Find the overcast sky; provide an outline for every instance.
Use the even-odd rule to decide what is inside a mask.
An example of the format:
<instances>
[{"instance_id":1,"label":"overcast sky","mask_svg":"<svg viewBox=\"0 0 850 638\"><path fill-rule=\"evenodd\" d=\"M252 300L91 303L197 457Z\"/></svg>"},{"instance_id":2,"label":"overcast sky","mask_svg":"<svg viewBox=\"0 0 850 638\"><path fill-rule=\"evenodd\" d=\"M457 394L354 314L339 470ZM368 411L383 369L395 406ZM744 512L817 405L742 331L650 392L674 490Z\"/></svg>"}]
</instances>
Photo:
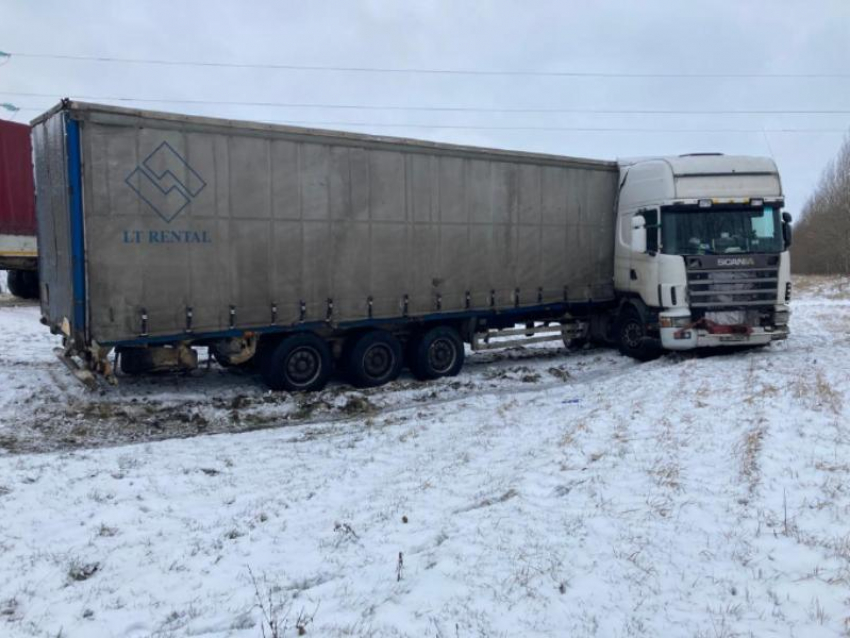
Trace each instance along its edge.
<instances>
[{"instance_id":1,"label":"overcast sky","mask_svg":"<svg viewBox=\"0 0 850 638\"><path fill-rule=\"evenodd\" d=\"M268 121L370 124L366 126L325 123L324 127L605 159L704 151L774 156L782 173L789 211L798 212L850 127L850 0L621 0L605 2L481 1L242 2L155 0L124 2L2 0L0 7L0 50L14 54L0 68L0 100L23 108L15 119L27 122L64 96L164 110ZM97 56L163 60L375 68L548 71L641 74L801 74L809 77L667 78L391 73L172 66L21 57L15 53ZM845 110L843 114L715 114L494 113L483 111L402 111L114 101L108 97L131 98L439 107L617 110ZM533 130L527 129L634 129L628 131ZM818 74L845 74L839 78L810 77Z\"/></svg>"}]
</instances>

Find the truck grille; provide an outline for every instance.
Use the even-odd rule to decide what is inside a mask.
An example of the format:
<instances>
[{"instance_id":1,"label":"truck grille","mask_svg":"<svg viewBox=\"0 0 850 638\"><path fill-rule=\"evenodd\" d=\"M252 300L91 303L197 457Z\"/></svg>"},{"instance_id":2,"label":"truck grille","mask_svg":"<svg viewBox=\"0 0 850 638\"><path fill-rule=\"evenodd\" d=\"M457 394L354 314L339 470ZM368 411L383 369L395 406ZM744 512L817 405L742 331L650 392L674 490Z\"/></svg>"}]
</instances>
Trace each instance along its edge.
<instances>
[{"instance_id":1,"label":"truck grille","mask_svg":"<svg viewBox=\"0 0 850 638\"><path fill-rule=\"evenodd\" d=\"M755 255L739 256L717 255L685 256L690 304L691 308L734 308L758 306L770 306L776 303L778 283L779 257L775 255Z\"/></svg>"}]
</instances>

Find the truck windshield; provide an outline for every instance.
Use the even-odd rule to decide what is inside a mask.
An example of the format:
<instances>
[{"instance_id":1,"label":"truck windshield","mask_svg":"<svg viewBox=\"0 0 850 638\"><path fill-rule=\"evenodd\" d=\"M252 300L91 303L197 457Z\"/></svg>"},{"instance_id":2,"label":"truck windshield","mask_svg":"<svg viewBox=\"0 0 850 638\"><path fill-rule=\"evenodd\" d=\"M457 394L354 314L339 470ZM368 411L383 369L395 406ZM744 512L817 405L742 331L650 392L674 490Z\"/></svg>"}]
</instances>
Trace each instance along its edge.
<instances>
[{"instance_id":1,"label":"truck windshield","mask_svg":"<svg viewBox=\"0 0 850 638\"><path fill-rule=\"evenodd\" d=\"M762 208L718 209L662 209L662 253L682 255L740 253L775 253L784 250L778 209L768 206Z\"/></svg>"}]
</instances>

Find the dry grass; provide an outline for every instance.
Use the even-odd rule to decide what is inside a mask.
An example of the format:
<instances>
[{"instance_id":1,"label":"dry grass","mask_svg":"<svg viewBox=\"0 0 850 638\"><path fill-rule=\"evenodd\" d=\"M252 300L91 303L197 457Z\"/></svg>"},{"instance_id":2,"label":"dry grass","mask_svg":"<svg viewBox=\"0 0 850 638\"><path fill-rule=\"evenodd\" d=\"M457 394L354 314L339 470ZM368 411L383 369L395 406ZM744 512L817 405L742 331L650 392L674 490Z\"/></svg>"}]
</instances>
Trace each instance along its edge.
<instances>
[{"instance_id":1,"label":"dry grass","mask_svg":"<svg viewBox=\"0 0 850 638\"><path fill-rule=\"evenodd\" d=\"M749 429L745 433L743 443L741 473L743 477L747 480L749 492L752 494L758 487L760 480L760 474L759 455L763 447L763 442L766 431L766 424L763 417Z\"/></svg>"},{"instance_id":2,"label":"dry grass","mask_svg":"<svg viewBox=\"0 0 850 638\"><path fill-rule=\"evenodd\" d=\"M743 400L746 404L751 406L760 400L768 399L777 397L780 393L780 388L773 384L769 383L758 384L751 375L750 380L750 385L753 391Z\"/></svg>"},{"instance_id":3,"label":"dry grass","mask_svg":"<svg viewBox=\"0 0 850 638\"><path fill-rule=\"evenodd\" d=\"M587 418L582 418L573 422L570 428L563 433L558 444L561 447L570 447L574 444L576 436L580 433L589 431L588 430Z\"/></svg>"},{"instance_id":4,"label":"dry grass","mask_svg":"<svg viewBox=\"0 0 850 638\"><path fill-rule=\"evenodd\" d=\"M802 377L795 381L792 387L792 393L795 398L815 409L825 409L836 415L841 415L843 407L843 400L841 392L835 389L821 370L817 370L813 377Z\"/></svg>"},{"instance_id":5,"label":"dry grass","mask_svg":"<svg viewBox=\"0 0 850 638\"><path fill-rule=\"evenodd\" d=\"M658 486L678 491L681 487L680 478L680 469L678 464L668 461L664 461L659 459L649 471L649 472Z\"/></svg>"}]
</instances>

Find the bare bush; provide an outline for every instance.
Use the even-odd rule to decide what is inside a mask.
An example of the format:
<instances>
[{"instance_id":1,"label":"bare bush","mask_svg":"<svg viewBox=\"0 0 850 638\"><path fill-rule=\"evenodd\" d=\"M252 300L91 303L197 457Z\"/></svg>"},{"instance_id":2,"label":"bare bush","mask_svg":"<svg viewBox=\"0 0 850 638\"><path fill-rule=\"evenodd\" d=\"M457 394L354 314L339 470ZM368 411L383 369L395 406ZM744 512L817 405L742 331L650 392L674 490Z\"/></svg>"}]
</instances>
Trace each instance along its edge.
<instances>
[{"instance_id":1,"label":"bare bush","mask_svg":"<svg viewBox=\"0 0 850 638\"><path fill-rule=\"evenodd\" d=\"M292 602L283 597L280 587L270 586L265 575L261 584L255 577L249 566L248 572L254 588L256 604L261 613L261 632L262 638L284 638L289 635L302 636L306 635L308 626L312 623L318 610L318 604L310 615L302 608L292 624L290 624L290 616L292 609Z\"/></svg>"}]
</instances>

